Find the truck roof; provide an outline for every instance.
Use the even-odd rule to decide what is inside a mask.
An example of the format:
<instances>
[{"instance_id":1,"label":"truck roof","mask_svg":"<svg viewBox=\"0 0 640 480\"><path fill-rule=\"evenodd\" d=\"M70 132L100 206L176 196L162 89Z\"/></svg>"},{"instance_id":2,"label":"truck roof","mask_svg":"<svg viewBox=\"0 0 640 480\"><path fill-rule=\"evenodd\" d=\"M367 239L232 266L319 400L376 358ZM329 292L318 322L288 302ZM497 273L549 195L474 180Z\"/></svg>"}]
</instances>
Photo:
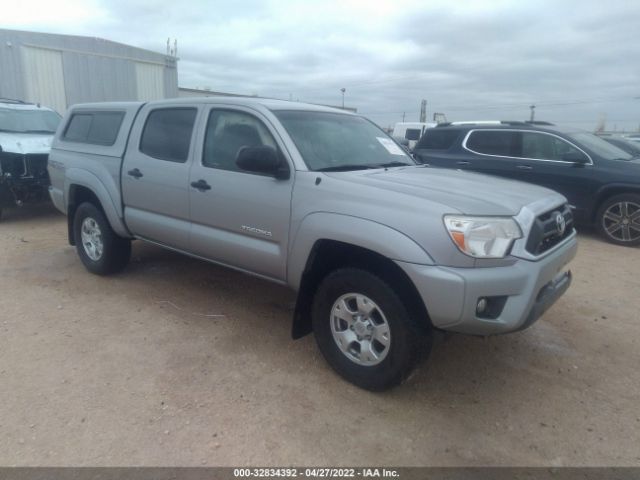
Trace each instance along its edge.
<instances>
[{"instance_id":1,"label":"truck roof","mask_svg":"<svg viewBox=\"0 0 640 480\"><path fill-rule=\"evenodd\" d=\"M234 105L257 106L258 105L273 111L280 110L291 110L312 111L338 113L349 115L354 115L353 113L341 109L306 103L264 98L248 97L209 96L211 97L195 97L166 99L147 102L148 104L160 106L176 104L206 104L213 103ZM146 102L103 102L97 103L76 104L72 108L94 108L98 109L113 108L122 108L127 109L133 107L139 107Z\"/></svg>"}]
</instances>

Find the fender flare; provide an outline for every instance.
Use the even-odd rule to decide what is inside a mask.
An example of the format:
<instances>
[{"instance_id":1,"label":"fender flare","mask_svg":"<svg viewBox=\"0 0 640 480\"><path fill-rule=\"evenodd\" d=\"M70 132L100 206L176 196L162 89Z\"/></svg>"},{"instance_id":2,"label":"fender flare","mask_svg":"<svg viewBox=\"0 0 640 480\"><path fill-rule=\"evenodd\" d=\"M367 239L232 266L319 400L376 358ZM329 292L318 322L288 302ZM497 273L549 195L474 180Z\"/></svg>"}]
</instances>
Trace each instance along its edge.
<instances>
[{"instance_id":1,"label":"fender flare","mask_svg":"<svg viewBox=\"0 0 640 480\"><path fill-rule=\"evenodd\" d=\"M432 257L419 245L412 239L399 231L380 223L358 217L341 214L325 212L318 212L307 215L300 223L292 240L289 250L287 270L287 276L288 284L295 290L299 289L309 256L313 250L315 244L320 240L331 240L338 241L367 249L379 254L389 259L411 263L430 265L435 263Z\"/></svg>"},{"instance_id":2,"label":"fender flare","mask_svg":"<svg viewBox=\"0 0 640 480\"><path fill-rule=\"evenodd\" d=\"M77 168L68 168L65 173L64 195L65 203L68 212L68 206L70 202L71 187L77 185L88 189L96 196L114 232L120 236L125 237L132 237L126 226L118 207L115 205L112 197L103 183L98 177L89 171Z\"/></svg>"}]
</instances>

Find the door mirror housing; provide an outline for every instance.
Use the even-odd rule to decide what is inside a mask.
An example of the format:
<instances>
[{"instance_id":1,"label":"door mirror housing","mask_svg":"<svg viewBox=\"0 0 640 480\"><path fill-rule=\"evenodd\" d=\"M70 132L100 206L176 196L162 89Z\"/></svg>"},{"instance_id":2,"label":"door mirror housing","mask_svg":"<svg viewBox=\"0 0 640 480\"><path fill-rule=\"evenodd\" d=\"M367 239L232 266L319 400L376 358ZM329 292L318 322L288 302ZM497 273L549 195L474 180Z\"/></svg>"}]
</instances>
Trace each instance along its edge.
<instances>
[{"instance_id":1,"label":"door mirror housing","mask_svg":"<svg viewBox=\"0 0 640 480\"><path fill-rule=\"evenodd\" d=\"M269 146L259 146L255 147L242 147L238 152L236 159L236 165L242 170L249 172L273 176L278 179L288 179L290 175L289 167L274 148Z\"/></svg>"},{"instance_id":2,"label":"door mirror housing","mask_svg":"<svg viewBox=\"0 0 640 480\"><path fill-rule=\"evenodd\" d=\"M586 155L580 152L574 151L565 153L562 157L563 161L571 162L575 164L583 165L590 162Z\"/></svg>"}]
</instances>

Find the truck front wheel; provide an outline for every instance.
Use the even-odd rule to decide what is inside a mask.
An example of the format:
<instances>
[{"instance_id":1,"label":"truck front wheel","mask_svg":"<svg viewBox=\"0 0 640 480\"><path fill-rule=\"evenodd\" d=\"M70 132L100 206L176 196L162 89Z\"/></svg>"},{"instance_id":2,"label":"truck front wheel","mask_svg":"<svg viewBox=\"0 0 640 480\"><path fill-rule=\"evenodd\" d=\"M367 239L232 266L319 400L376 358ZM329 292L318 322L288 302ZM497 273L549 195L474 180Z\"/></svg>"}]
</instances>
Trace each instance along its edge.
<instances>
[{"instance_id":1,"label":"truck front wheel","mask_svg":"<svg viewBox=\"0 0 640 480\"><path fill-rule=\"evenodd\" d=\"M393 387L407 378L420 358L431 346L431 336L418 329L408 310L394 290L381 279L369 272L354 268L346 268L332 272L321 282L315 295L312 311L312 319L315 338L322 353L330 365L345 379L362 388L374 391L380 391Z\"/></svg>"},{"instance_id":2,"label":"truck front wheel","mask_svg":"<svg viewBox=\"0 0 640 480\"><path fill-rule=\"evenodd\" d=\"M120 271L126 266L130 258L131 250L131 244L130 240L119 237L112 229L103 212L92 203L82 203L76 210L74 218L74 238L77 252L83 264L90 272L100 275L106 275Z\"/></svg>"}]
</instances>

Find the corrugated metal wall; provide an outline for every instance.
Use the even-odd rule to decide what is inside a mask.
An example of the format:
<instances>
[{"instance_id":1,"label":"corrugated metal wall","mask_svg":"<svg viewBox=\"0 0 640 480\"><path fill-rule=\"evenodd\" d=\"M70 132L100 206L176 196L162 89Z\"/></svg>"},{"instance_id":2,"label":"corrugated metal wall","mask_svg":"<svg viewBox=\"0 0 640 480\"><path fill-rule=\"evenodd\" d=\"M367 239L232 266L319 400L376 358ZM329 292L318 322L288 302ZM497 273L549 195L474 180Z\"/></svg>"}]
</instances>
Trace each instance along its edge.
<instances>
[{"instance_id":1,"label":"corrugated metal wall","mask_svg":"<svg viewBox=\"0 0 640 480\"><path fill-rule=\"evenodd\" d=\"M86 102L107 101L148 100L154 98L172 98L178 96L177 72L177 59L166 55L97 38L26 32L0 29L0 97L24 99L41 103L57 109L62 113L69 105ZM54 75L58 76L61 57L64 92L64 97L58 85L47 85L52 79L43 70L55 71Z\"/></svg>"},{"instance_id":2,"label":"corrugated metal wall","mask_svg":"<svg viewBox=\"0 0 640 480\"><path fill-rule=\"evenodd\" d=\"M164 71L163 67L153 64L137 62L135 66L136 72L137 96L139 100L146 101L155 100L163 98L164 92Z\"/></svg>"},{"instance_id":3,"label":"corrugated metal wall","mask_svg":"<svg viewBox=\"0 0 640 480\"><path fill-rule=\"evenodd\" d=\"M130 60L93 55L63 52L63 58L66 88L69 104L83 103L96 101L121 100L137 100L137 95L134 62Z\"/></svg>"},{"instance_id":4,"label":"corrugated metal wall","mask_svg":"<svg viewBox=\"0 0 640 480\"><path fill-rule=\"evenodd\" d=\"M67 107L64 80L62 53L59 51L23 46L21 47L23 72L25 83L25 100L30 102L39 103L46 105L60 112L64 111Z\"/></svg>"}]
</instances>

